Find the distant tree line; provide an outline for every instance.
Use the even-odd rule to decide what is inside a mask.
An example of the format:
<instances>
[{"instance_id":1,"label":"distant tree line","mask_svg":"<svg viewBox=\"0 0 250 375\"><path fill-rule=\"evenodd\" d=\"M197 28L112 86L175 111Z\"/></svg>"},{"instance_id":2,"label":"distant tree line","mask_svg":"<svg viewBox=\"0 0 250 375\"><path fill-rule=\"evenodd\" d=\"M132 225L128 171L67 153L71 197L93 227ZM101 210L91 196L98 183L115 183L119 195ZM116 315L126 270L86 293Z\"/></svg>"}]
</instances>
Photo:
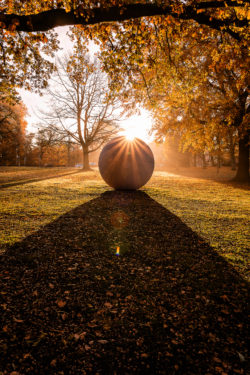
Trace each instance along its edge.
<instances>
[{"instance_id":1,"label":"distant tree line","mask_svg":"<svg viewBox=\"0 0 250 375\"><path fill-rule=\"evenodd\" d=\"M29 133L26 131L27 125L25 118L27 111L23 103L19 102L11 105L0 101L0 166L74 166L77 164L82 164L82 153L79 145L75 144L70 138L66 139L61 139L53 132L42 129L37 131L37 133Z\"/></svg>"},{"instance_id":2,"label":"distant tree line","mask_svg":"<svg viewBox=\"0 0 250 375\"><path fill-rule=\"evenodd\" d=\"M152 143L151 147L154 153L156 162L156 168L163 170L169 170L174 171L175 168L181 167L185 168L194 167L206 169L208 167L216 167L219 173L220 168L224 166L236 171L239 162L238 153L238 146L236 141L232 150L230 139L228 142L221 141L220 150L216 150L205 151L193 148L183 151L181 148L181 141L180 137L174 136L169 136L164 142L158 143Z\"/></svg>"},{"instance_id":3,"label":"distant tree line","mask_svg":"<svg viewBox=\"0 0 250 375\"><path fill-rule=\"evenodd\" d=\"M70 167L79 166L83 166L83 155L81 146L70 136L63 136L51 127L42 127L35 133L29 133L26 131L27 125L25 118L27 111L23 103L20 102L12 105L0 101L0 166L41 166L39 167L66 166ZM169 134L164 141L159 144L151 144L156 160L156 167L160 169L195 166L193 167L205 168L209 166L219 167L226 166L235 170L238 163L238 146L237 137L225 137L221 139L220 146L209 151L194 147L185 151L181 151L181 137ZM97 163L98 157L98 151L91 155L93 155L90 161Z\"/></svg>"}]
</instances>

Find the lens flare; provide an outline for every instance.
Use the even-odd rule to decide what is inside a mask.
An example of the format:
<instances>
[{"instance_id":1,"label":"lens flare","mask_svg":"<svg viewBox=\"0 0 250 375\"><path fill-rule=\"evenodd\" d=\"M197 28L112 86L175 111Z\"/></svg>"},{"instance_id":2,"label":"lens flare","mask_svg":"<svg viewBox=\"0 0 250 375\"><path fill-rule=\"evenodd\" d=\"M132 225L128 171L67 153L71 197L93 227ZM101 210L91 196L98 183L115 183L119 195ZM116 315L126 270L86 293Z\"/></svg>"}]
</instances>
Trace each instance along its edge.
<instances>
[{"instance_id":1,"label":"lens flare","mask_svg":"<svg viewBox=\"0 0 250 375\"><path fill-rule=\"evenodd\" d=\"M152 119L148 112L144 110L140 110L140 115L134 115L130 117L125 120L121 121L120 125L121 129L119 133L119 135L125 136L127 141L129 142L133 142L135 137L143 140L144 142L149 143L153 140L153 136L150 132L152 128Z\"/></svg>"},{"instance_id":2,"label":"lens flare","mask_svg":"<svg viewBox=\"0 0 250 375\"><path fill-rule=\"evenodd\" d=\"M124 136L125 136L126 140L131 142L134 141L135 138L138 137L138 130L132 127L127 127L129 128L124 129L124 131L120 133Z\"/></svg>"},{"instance_id":3,"label":"lens flare","mask_svg":"<svg viewBox=\"0 0 250 375\"><path fill-rule=\"evenodd\" d=\"M133 134L127 134L125 135L127 140L129 141L133 141L135 137Z\"/></svg>"}]
</instances>

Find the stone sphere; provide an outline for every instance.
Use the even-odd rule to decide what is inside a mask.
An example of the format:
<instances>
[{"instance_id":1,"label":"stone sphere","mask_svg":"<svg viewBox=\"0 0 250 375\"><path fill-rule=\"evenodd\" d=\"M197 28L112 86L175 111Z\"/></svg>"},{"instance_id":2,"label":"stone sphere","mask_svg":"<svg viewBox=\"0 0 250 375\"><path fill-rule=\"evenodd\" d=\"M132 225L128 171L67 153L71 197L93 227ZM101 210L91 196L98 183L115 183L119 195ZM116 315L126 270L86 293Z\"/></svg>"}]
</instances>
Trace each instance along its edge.
<instances>
[{"instance_id":1,"label":"stone sphere","mask_svg":"<svg viewBox=\"0 0 250 375\"><path fill-rule=\"evenodd\" d=\"M135 190L146 184L153 172L154 168L154 156L149 146L145 142L138 138L134 138L134 140L127 140L127 138L123 136L118 137L113 139L105 145L99 156L99 169L102 177L107 184L117 190Z\"/></svg>"}]
</instances>

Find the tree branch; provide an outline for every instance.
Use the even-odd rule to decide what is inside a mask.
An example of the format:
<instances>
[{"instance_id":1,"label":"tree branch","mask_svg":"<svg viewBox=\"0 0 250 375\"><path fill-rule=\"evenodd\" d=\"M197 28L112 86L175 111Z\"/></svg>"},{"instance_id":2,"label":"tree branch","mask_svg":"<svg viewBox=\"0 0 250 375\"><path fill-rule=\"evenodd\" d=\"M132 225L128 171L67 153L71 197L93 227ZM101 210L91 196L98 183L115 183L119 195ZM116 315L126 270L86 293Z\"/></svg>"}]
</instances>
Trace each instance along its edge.
<instances>
[{"instance_id":1,"label":"tree branch","mask_svg":"<svg viewBox=\"0 0 250 375\"><path fill-rule=\"evenodd\" d=\"M171 6L162 6L150 3L130 4L122 7L118 6L105 7L98 7L91 9L87 9L79 8L79 10L67 12L63 9L54 9L42 12L38 14L22 15L0 13L0 24L2 28L13 30L29 32L46 31L58 26L75 25L79 24L84 25L91 25L106 22L122 21L137 18L161 15L165 16L169 15L175 18L185 20L194 20L200 24L205 25L218 30L226 27L228 32L236 39L241 39L238 33L229 29L229 26L243 27L248 25L248 19L243 19L233 18L219 19L200 11L204 10L234 7L244 7L245 3L250 3L250 0L245 0L244 4L236 1L217 1L204 1L192 6L185 6L179 13Z\"/></svg>"}]
</instances>

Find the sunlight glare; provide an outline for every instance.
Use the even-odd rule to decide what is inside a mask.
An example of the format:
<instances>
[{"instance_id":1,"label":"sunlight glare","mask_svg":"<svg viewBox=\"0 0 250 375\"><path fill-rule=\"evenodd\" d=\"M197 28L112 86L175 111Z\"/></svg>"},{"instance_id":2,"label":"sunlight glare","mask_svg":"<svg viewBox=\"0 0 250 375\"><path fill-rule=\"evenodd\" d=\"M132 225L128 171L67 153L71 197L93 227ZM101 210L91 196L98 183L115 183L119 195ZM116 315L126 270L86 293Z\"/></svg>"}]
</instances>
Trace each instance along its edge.
<instances>
[{"instance_id":1,"label":"sunlight glare","mask_svg":"<svg viewBox=\"0 0 250 375\"><path fill-rule=\"evenodd\" d=\"M149 135L149 131L151 130L152 125L152 121L147 111L143 110L141 110L141 115L136 115L132 116L126 120L123 121L121 125L122 131L121 129L120 135L122 135L126 137L128 141L133 141L135 137L136 138L141 138L144 142L149 143L152 141L153 137Z\"/></svg>"},{"instance_id":2,"label":"sunlight glare","mask_svg":"<svg viewBox=\"0 0 250 375\"><path fill-rule=\"evenodd\" d=\"M133 129L128 129L124 131L124 134L127 140L129 141L133 141L136 136L134 134Z\"/></svg>"}]
</instances>

